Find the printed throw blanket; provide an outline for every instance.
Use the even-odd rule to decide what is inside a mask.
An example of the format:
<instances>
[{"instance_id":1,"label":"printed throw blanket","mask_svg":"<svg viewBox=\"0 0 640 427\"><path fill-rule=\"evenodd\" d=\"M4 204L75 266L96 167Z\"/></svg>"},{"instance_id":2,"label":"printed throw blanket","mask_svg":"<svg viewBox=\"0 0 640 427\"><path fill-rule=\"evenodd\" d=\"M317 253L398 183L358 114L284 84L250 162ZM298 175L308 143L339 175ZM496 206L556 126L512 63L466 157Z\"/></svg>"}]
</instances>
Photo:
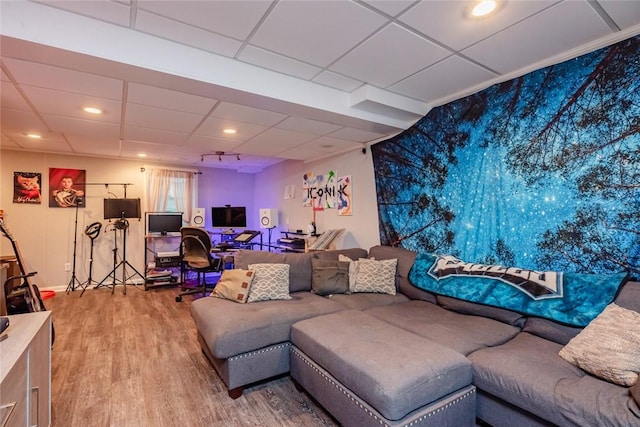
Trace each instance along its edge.
<instances>
[{"instance_id":1,"label":"printed throw blanket","mask_svg":"<svg viewBox=\"0 0 640 427\"><path fill-rule=\"evenodd\" d=\"M409 275L410 281L417 287L434 293L468 301L507 309L521 313L545 318L573 326L584 327L600 313L610 303L614 300L619 288L625 281L627 273L605 274L585 274L536 271L511 267L467 263L449 255L418 254Z\"/></svg>"}]
</instances>

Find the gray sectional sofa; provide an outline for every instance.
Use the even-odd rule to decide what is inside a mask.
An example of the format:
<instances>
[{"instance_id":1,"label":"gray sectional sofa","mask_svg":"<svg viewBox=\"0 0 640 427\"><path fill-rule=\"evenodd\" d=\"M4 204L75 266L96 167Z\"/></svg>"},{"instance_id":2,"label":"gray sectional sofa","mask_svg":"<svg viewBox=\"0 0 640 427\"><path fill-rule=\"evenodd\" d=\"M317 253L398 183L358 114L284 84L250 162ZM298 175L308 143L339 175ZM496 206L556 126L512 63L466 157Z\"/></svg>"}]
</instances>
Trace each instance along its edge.
<instances>
[{"instance_id":1,"label":"gray sectional sofa","mask_svg":"<svg viewBox=\"0 0 640 427\"><path fill-rule=\"evenodd\" d=\"M291 299L241 304L221 298L200 298L191 305L202 349L234 398L241 396L244 386L285 374L289 375L343 425L436 426L449 425L456 426L475 425L478 420L494 426L640 426L640 406L631 394L640 395L640 383L630 388L598 379L562 359L557 352L582 329L570 327L549 320L433 294L413 286L408 277L417 253L399 248L376 246L367 251L358 249L299 254L241 251L236 254L234 267L245 269L253 263L285 263L290 265L289 283ZM339 252L353 259L369 256L379 260L397 259L396 294L362 293L319 295L312 292L312 259L337 260ZM640 282L628 281L614 300L621 307L640 312Z\"/></svg>"}]
</instances>

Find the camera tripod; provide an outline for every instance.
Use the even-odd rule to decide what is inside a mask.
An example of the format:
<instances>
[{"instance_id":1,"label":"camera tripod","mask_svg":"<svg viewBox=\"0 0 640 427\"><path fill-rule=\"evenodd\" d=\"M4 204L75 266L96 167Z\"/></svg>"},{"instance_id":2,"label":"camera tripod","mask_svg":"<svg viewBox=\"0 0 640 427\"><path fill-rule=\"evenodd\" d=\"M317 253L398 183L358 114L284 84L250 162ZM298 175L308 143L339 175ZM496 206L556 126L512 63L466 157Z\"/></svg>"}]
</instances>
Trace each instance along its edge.
<instances>
[{"instance_id":1,"label":"camera tripod","mask_svg":"<svg viewBox=\"0 0 640 427\"><path fill-rule=\"evenodd\" d=\"M127 281L138 275L144 282L144 276L137 271L126 259L126 253L127 231L129 227L129 221L123 217L114 222L113 230L114 232L114 240L113 259L114 267L96 287L100 287L108 278L112 278L111 288L113 294L118 281L116 273L121 266L122 268L122 279L120 282L123 286L123 294L126 294L126 289ZM122 259L118 264L117 259L117 231L122 230L123 235L122 239L123 243ZM127 266L134 272L128 275L127 271Z\"/></svg>"},{"instance_id":2,"label":"camera tripod","mask_svg":"<svg viewBox=\"0 0 640 427\"><path fill-rule=\"evenodd\" d=\"M74 232L73 255L73 264L72 275L70 280L66 289L67 295L71 291L75 291L76 284L81 287L82 283L78 279L76 275L76 260L77 238L78 214L78 210L79 206L82 201L81 197L76 197L74 201L75 203L75 219Z\"/></svg>"}]
</instances>

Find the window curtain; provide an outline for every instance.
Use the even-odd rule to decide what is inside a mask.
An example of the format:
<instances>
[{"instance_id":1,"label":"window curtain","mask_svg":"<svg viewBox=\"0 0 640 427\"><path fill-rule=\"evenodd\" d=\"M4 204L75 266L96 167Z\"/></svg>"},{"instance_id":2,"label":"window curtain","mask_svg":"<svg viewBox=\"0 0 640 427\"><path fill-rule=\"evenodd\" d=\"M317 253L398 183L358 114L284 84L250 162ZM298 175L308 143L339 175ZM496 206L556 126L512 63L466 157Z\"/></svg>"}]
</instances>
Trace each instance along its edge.
<instances>
[{"instance_id":1,"label":"window curtain","mask_svg":"<svg viewBox=\"0 0 640 427\"><path fill-rule=\"evenodd\" d=\"M191 218L194 202L194 176L193 172L162 169L147 169L146 180L147 197L146 205L149 212L163 212L167 211L169 197L172 195L174 199L176 210L183 213L183 220L189 222Z\"/></svg>"}]
</instances>

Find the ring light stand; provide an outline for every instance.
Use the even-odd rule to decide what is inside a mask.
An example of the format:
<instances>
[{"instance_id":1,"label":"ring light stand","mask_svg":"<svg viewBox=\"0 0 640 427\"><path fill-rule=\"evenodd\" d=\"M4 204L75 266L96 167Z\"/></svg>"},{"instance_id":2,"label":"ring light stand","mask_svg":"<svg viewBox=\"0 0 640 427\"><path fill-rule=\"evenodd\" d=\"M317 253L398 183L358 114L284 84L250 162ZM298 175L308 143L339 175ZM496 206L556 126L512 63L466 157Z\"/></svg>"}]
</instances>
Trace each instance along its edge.
<instances>
[{"instance_id":1,"label":"ring light stand","mask_svg":"<svg viewBox=\"0 0 640 427\"><path fill-rule=\"evenodd\" d=\"M86 227L85 234L89 237L91 242L89 264L89 274L88 278L86 282L82 284L83 290L79 297L81 297L84 293L87 287L91 285L92 281L98 283L92 279L93 252L95 240L99 235L103 224L99 222L95 222Z\"/></svg>"}]
</instances>

